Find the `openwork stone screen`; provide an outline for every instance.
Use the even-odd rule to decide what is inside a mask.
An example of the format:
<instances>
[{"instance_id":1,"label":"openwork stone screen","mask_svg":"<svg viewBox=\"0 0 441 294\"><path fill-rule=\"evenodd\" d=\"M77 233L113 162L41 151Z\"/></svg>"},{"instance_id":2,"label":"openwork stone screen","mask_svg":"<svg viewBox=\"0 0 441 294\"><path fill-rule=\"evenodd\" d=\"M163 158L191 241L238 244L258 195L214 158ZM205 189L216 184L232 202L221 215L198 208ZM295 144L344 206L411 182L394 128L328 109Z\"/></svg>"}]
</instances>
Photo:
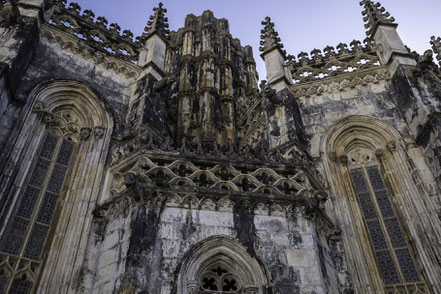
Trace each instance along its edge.
<instances>
[{"instance_id":1,"label":"openwork stone screen","mask_svg":"<svg viewBox=\"0 0 441 294\"><path fill-rule=\"evenodd\" d=\"M387 293L395 293L398 291L406 289L412 293L425 293L425 289L417 270L406 240L404 233L391 202L389 194L379 169L378 163L374 161L372 154L365 150L356 150L350 154L349 159L350 165L350 173L352 181L365 222L377 263L378 269L383 279L386 286Z\"/></svg>"},{"instance_id":2,"label":"openwork stone screen","mask_svg":"<svg viewBox=\"0 0 441 294\"><path fill-rule=\"evenodd\" d=\"M219 266L209 271L204 274L202 278L201 285L203 292L201 293L211 293L215 294L228 293L241 293L240 290L241 286L239 280L234 275L230 273L225 269Z\"/></svg>"}]
</instances>

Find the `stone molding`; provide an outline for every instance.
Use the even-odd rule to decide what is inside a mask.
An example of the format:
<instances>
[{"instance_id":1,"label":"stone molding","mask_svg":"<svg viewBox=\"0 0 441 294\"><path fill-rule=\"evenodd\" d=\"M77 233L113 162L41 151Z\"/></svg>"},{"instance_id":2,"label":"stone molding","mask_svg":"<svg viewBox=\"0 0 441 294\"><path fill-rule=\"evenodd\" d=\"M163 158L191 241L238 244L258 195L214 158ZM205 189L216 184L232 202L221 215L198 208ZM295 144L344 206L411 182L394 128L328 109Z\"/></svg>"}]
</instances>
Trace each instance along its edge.
<instances>
[{"instance_id":1,"label":"stone molding","mask_svg":"<svg viewBox=\"0 0 441 294\"><path fill-rule=\"evenodd\" d=\"M124 75L127 78L136 78L141 72L143 69L134 64L99 52L77 38L56 28L49 25L43 24L42 27L42 37L52 44L56 44L65 50L92 62L116 73Z\"/></svg>"},{"instance_id":2,"label":"stone molding","mask_svg":"<svg viewBox=\"0 0 441 294\"><path fill-rule=\"evenodd\" d=\"M364 86L378 83L382 81L390 80L390 75L386 67L379 67L377 68L353 73L349 73L333 78L328 78L325 80L320 80L314 81L304 84L293 85L290 87L291 91L296 98L308 98L316 96L320 96L327 93L335 93L357 88L359 86Z\"/></svg>"}]
</instances>

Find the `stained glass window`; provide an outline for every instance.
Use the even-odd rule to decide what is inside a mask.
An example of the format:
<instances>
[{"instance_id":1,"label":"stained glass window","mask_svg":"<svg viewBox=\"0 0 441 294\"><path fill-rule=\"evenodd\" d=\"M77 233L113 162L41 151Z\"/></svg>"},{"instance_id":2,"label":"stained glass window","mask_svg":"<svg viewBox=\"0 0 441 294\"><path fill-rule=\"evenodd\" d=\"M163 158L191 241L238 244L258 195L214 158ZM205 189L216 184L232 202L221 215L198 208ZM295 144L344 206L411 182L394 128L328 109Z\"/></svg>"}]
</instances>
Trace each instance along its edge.
<instances>
[{"instance_id":1,"label":"stained glass window","mask_svg":"<svg viewBox=\"0 0 441 294\"><path fill-rule=\"evenodd\" d=\"M421 281L414 262L409 250L403 231L391 202L387 189L380 172L378 165L351 167L350 172L352 181L364 219L376 258L379 270L386 286L405 284L417 283Z\"/></svg>"},{"instance_id":2,"label":"stained glass window","mask_svg":"<svg viewBox=\"0 0 441 294\"><path fill-rule=\"evenodd\" d=\"M41 260L43 250L47 241L47 238L56 208L57 201L60 196L74 148L74 142L67 138L63 138L54 134L47 132L44 137L41 144L34 163L29 172L30 175L20 200L2 239L0 245L0 252L17 256L19 258L24 257L37 262ZM1 275L0 280L5 285L0 285L6 289L9 289L9 293L29 293L33 284L24 274L19 277L10 277L7 279Z\"/></svg>"}]
</instances>

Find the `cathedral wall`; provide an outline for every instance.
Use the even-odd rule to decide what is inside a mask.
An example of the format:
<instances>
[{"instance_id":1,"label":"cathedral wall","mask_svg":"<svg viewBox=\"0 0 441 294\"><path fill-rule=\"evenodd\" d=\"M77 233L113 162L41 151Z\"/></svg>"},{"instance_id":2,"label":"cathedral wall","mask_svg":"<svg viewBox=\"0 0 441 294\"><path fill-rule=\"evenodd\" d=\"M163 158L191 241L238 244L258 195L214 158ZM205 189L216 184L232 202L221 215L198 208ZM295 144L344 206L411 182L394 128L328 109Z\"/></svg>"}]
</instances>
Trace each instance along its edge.
<instances>
[{"instance_id":1,"label":"cathedral wall","mask_svg":"<svg viewBox=\"0 0 441 294\"><path fill-rule=\"evenodd\" d=\"M329 293L338 293L337 276L332 257L332 248L328 243L328 239L313 221L305 219L302 213L296 213L288 217L280 215L256 215L226 211L204 210L193 210L174 207L166 207L160 212L143 206L133 207L131 213L124 212L120 215L111 218L107 224L103 239L92 245L88 252L88 266L96 266L96 277L85 276L84 286L89 278L93 280L91 293L110 293L115 290L122 291L135 287L151 293L173 294L182 293L177 282L186 264L186 258L195 247L202 245L211 238L223 236L236 242L263 266L271 282L268 289L262 289L263 293ZM157 212L160 216L159 223L153 219ZM141 236L140 229L146 233ZM87 272L94 272L91 267Z\"/></svg>"},{"instance_id":2,"label":"cathedral wall","mask_svg":"<svg viewBox=\"0 0 441 294\"><path fill-rule=\"evenodd\" d=\"M382 81L378 83L354 88L348 88L343 91L334 92L323 95L306 98L299 98L299 102L306 134L310 139L310 153L315 158L320 157L320 143L323 136L331 126L344 117L351 115L363 115L376 117L388 122L392 125L405 137L409 136L409 131L404 120L403 121L393 101L389 90L390 84L386 81Z\"/></svg>"}]
</instances>

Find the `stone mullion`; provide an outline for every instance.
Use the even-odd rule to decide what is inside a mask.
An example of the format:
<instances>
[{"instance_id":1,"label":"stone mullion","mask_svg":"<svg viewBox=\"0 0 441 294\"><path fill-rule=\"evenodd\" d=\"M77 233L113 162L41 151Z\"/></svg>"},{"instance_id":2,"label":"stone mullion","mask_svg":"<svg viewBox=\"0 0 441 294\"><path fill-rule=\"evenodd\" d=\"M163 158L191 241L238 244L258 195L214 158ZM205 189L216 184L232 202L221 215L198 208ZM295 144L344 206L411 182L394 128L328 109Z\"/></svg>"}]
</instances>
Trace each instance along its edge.
<instances>
[{"instance_id":1,"label":"stone mullion","mask_svg":"<svg viewBox=\"0 0 441 294\"><path fill-rule=\"evenodd\" d=\"M375 257L372 250L365 251L362 245L369 237L363 228L364 224L361 222L362 216L352 185L347 165L348 161L346 156L338 156L334 152L329 155L331 160L330 164L331 172L334 176L332 180L335 181L337 208L334 208L335 211L349 211L349 215L345 214L342 216L335 214L337 218L344 217L339 222L344 231L342 235L347 235L348 232L351 232L351 236L344 237L342 238L347 255L351 255L352 262L355 263L355 269L351 270L352 273L357 274L358 283L354 283L355 288L357 284L361 287L355 292L366 293L377 293L383 291L383 284L378 282L379 273L375 261ZM356 227L363 235L365 240L359 239L359 234L352 229L348 229L348 224L356 222ZM369 273L376 273L377 277L373 277L372 274L365 275L361 275L358 269L366 266L368 264ZM354 238L359 240L354 247ZM346 197L350 201L345 201Z\"/></svg>"}]
</instances>

